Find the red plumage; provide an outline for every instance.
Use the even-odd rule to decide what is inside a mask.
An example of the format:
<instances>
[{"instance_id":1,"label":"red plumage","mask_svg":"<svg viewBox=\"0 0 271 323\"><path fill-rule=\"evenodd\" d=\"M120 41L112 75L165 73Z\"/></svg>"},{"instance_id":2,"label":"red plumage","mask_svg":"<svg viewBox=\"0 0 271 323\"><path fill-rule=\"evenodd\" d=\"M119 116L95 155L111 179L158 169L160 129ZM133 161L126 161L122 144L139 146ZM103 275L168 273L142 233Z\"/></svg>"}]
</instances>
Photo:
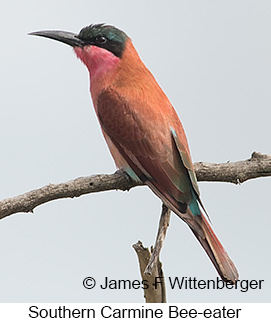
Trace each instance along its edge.
<instances>
[{"instance_id":1,"label":"red plumage","mask_svg":"<svg viewBox=\"0 0 271 323\"><path fill-rule=\"evenodd\" d=\"M84 27L78 35L71 33L59 31L49 31L37 32L32 34L55 39L73 46L77 55L86 65L90 74L90 89L95 109L106 141L117 166L146 183L161 200L184 221L187 223L205 250L223 280L235 283L238 278L238 273L233 263L216 236L204 215L199 208L199 204L202 206L199 196L199 191L186 137L181 123L172 105L150 72L145 66L139 57L129 37L123 32L114 27L101 24Z\"/></svg>"},{"instance_id":2,"label":"red plumage","mask_svg":"<svg viewBox=\"0 0 271 323\"><path fill-rule=\"evenodd\" d=\"M87 66L90 71L91 91L94 106L106 140L117 166L124 169L131 168L136 175L152 189L159 198L188 224L214 265L223 280L234 283L238 278L238 273L233 263L216 236L207 220L202 213L194 215L189 208L189 204L195 198L199 199L199 192L187 141L183 127L177 115L170 102L150 72L141 61L130 39L128 39L122 57L117 59L104 49L93 46L87 50L79 48L74 48L77 54ZM95 56L99 56L100 61L97 65Z\"/></svg>"}]
</instances>

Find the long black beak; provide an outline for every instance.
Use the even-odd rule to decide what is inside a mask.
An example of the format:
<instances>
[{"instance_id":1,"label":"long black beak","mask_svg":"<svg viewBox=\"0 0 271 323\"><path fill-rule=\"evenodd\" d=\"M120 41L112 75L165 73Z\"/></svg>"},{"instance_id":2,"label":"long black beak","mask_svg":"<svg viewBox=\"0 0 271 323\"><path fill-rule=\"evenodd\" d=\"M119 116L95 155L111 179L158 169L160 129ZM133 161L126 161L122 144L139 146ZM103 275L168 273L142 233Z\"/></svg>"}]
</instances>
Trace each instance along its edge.
<instances>
[{"instance_id":1,"label":"long black beak","mask_svg":"<svg viewBox=\"0 0 271 323\"><path fill-rule=\"evenodd\" d=\"M73 47L82 47L85 45L83 41L77 37L79 36L78 35L70 32L60 31L52 31L49 30L45 31L41 31L29 33L29 35L34 35L48 38L56 40L69 45Z\"/></svg>"}]
</instances>

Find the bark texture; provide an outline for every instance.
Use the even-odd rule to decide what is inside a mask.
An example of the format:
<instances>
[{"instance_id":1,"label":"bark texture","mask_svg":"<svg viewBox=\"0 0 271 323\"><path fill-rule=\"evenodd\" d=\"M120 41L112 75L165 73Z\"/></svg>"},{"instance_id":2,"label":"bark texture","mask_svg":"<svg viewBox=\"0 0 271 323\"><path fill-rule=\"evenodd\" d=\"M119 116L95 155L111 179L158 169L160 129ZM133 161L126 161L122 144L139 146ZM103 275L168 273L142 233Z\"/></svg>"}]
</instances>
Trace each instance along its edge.
<instances>
[{"instance_id":1,"label":"bark texture","mask_svg":"<svg viewBox=\"0 0 271 323\"><path fill-rule=\"evenodd\" d=\"M81 177L64 183L56 184L49 184L41 188L36 189L15 197L5 199L0 202L0 219L19 212L33 212L34 208L40 205L50 201L62 198L72 198L91 193L112 190L128 190L136 186L143 185L142 183L134 182L124 173L118 172L108 175L95 175L87 177ZM271 176L271 155L265 155L254 152L249 160L235 162L219 163L211 163L199 162L194 164L195 169L198 181L229 182L239 184L253 178Z\"/></svg>"}]
</instances>

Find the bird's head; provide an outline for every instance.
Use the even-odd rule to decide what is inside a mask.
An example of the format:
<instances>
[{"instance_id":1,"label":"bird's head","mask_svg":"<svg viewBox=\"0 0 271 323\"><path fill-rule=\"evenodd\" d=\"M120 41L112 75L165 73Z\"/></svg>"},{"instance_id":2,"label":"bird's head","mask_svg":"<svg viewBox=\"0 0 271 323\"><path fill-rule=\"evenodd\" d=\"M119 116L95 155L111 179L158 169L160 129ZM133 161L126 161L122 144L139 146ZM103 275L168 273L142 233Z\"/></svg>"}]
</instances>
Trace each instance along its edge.
<instances>
[{"instance_id":1,"label":"bird's head","mask_svg":"<svg viewBox=\"0 0 271 323\"><path fill-rule=\"evenodd\" d=\"M93 24L83 28L78 34L69 32L50 30L34 32L30 33L30 35L36 35L56 40L69 45L73 47L77 55L87 66L91 74L94 74L98 67L101 69L103 65L106 71L117 63L122 57L126 43L129 38L124 32L113 26L102 24Z\"/></svg>"}]
</instances>

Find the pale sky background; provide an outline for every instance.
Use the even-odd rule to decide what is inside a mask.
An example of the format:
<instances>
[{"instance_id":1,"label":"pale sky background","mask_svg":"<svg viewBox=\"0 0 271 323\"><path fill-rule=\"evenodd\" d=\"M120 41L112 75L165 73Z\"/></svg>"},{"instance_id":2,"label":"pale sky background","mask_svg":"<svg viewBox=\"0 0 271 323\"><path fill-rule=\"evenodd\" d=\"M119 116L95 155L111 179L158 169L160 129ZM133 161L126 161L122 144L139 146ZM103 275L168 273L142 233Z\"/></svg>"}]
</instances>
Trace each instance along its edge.
<instances>
[{"instance_id":1,"label":"pale sky background","mask_svg":"<svg viewBox=\"0 0 271 323\"><path fill-rule=\"evenodd\" d=\"M271 2L242 0L206 1L160 1L48 0L44 1L13 0L0 2L1 41L0 78L1 97L0 132L1 157L0 162L0 199L8 198L51 183L59 183L86 175L115 172L115 167L102 136L90 98L88 72L68 46L49 40L27 35L31 31L55 29L77 32L86 25L103 22L114 25L124 30L132 39L142 59L155 76L176 109L184 125L194 161L222 162L248 159L253 151L270 154L271 86ZM136 255L131 245L141 239L146 247L154 243L162 204L149 188L134 188L129 192L116 192L98 193L74 199L58 200L36 208L34 214L17 214L0 221L0 302L143 302L143 290L101 290L98 286L89 291L83 288L82 281L87 276L95 277L97 284L102 284L105 276L114 279L141 280ZM239 270L240 279L265 280L261 290L250 290L246 293L236 290L171 290L167 283L167 297L169 302L270 302L271 279L270 238L270 178L249 181L239 186L223 183L200 183L201 197L213 223L214 229ZM161 256L165 277L186 276L201 279L217 279L216 271L189 229L177 216L173 215Z\"/></svg>"}]
</instances>

